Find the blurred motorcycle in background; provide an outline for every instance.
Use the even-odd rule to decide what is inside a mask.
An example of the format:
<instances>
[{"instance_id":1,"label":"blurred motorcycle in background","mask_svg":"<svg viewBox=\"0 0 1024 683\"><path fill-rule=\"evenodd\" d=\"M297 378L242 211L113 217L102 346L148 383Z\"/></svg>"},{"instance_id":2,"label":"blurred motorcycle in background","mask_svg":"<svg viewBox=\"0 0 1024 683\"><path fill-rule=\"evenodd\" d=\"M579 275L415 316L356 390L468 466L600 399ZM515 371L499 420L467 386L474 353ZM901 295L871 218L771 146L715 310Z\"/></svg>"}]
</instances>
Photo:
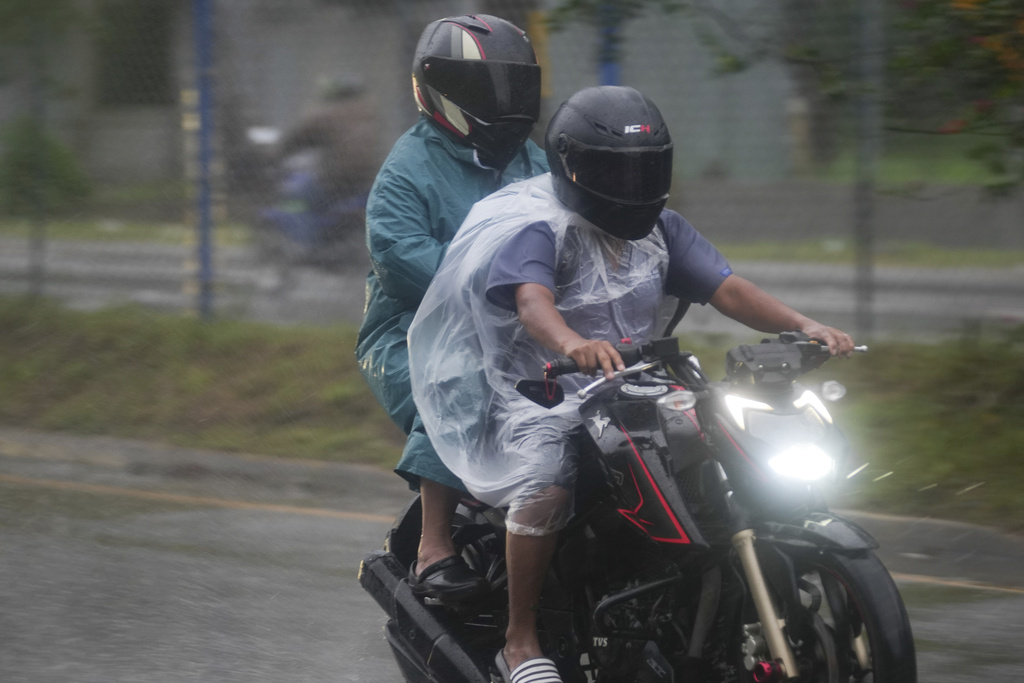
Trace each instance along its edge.
<instances>
[{"instance_id":1,"label":"blurred motorcycle in background","mask_svg":"<svg viewBox=\"0 0 1024 683\"><path fill-rule=\"evenodd\" d=\"M351 261L351 256L365 251L364 240L365 209L368 192L345 196L335 196L325 190L317 174L323 150L301 150L284 158L273 172L272 203L259 209L257 230L258 238L257 244L264 260L294 265L308 265L331 268L343 265Z\"/></svg>"}]
</instances>

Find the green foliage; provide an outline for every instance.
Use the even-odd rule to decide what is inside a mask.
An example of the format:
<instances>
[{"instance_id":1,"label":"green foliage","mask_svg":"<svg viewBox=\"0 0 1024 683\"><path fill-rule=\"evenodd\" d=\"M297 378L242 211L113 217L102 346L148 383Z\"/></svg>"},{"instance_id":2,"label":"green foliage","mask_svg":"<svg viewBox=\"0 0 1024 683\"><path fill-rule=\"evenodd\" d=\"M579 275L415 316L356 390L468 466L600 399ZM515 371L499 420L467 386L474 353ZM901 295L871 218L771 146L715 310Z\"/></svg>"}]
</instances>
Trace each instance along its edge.
<instances>
[{"instance_id":1,"label":"green foliage","mask_svg":"<svg viewBox=\"0 0 1024 683\"><path fill-rule=\"evenodd\" d=\"M572 21L581 20L600 25L608 25L608 22L621 23L643 14L648 8L655 7L667 11L675 11L686 8L690 3L680 0L562 0L550 13L549 20L556 30Z\"/></svg>"},{"instance_id":2,"label":"green foliage","mask_svg":"<svg viewBox=\"0 0 1024 683\"><path fill-rule=\"evenodd\" d=\"M8 124L0 141L0 211L15 215L31 215L41 212L61 211L72 207L90 193L89 183L70 151L45 132L43 120L26 117ZM28 57L31 88L40 105L55 89L56 84L48 78L47 48L55 44L72 25L83 17L73 0L5 0L0 6L0 44L12 45ZM37 110L32 115L42 117Z\"/></svg>"},{"instance_id":3,"label":"green foliage","mask_svg":"<svg viewBox=\"0 0 1024 683\"><path fill-rule=\"evenodd\" d=\"M91 194L91 184L72 153L45 131L38 122L26 117L13 122L5 129L0 146L0 211L17 216L32 216L38 209L47 213L64 211L74 208Z\"/></svg>"},{"instance_id":4,"label":"green foliage","mask_svg":"<svg viewBox=\"0 0 1024 683\"><path fill-rule=\"evenodd\" d=\"M986 185L995 194L1008 194L1024 184L1024 6L1020 0L910 0L898 3L883 3L886 62L885 90L886 129L925 136L970 134L975 140L965 156L987 171ZM775 6L781 17L774 36L748 30L753 23L713 4L666 0L564 0L552 14L556 26L581 18L601 26L618 25L652 8L691 10L700 39L714 53L719 72L729 73L750 67L760 59L779 59L790 65L797 91L811 106L815 159L819 164L833 160L841 119L830 108L835 102L855 96L860 88L862 3L848 0L823 3L810 0L785 0Z\"/></svg>"},{"instance_id":5,"label":"green foliage","mask_svg":"<svg viewBox=\"0 0 1024 683\"><path fill-rule=\"evenodd\" d=\"M1024 97L1024 7L1019 0L919 0L903 4L895 14L893 50L890 68L893 89L902 96L894 101L893 112L896 126L926 133L950 135L973 134L981 139L970 151L970 157L984 165L996 178L989 184L995 191L1007 191L1024 182L1024 120L1020 107Z\"/></svg>"},{"instance_id":6,"label":"green foliage","mask_svg":"<svg viewBox=\"0 0 1024 683\"><path fill-rule=\"evenodd\" d=\"M26 44L34 40L38 40L41 35L58 35L79 17L73 0L4 0L0 5L0 42L19 44Z\"/></svg>"},{"instance_id":7,"label":"green foliage","mask_svg":"<svg viewBox=\"0 0 1024 683\"><path fill-rule=\"evenodd\" d=\"M606 31L604 40L600 41L597 58L600 63L616 63L620 61L623 41L621 28L629 21L641 15L650 8L655 7L667 12L673 12L687 8L690 4L683 0L562 0L548 15L548 23L554 31L561 30L570 23L577 21L589 23Z\"/></svg>"}]
</instances>

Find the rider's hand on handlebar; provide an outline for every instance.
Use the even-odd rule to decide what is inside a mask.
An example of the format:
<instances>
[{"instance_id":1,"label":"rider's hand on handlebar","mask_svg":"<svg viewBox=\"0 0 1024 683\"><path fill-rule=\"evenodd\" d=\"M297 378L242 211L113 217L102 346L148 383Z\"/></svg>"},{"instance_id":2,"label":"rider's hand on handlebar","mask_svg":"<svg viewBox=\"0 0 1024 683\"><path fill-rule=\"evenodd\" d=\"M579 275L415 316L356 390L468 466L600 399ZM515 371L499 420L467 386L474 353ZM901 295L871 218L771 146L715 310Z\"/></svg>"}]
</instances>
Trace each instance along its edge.
<instances>
[{"instance_id":1,"label":"rider's hand on handlebar","mask_svg":"<svg viewBox=\"0 0 1024 683\"><path fill-rule=\"evenodd\" d=\"M575 346L564 353L574 360L583 374L594 375L598 370L602 370L606 379L611 380L615 371L625 369L625 365L619 353L611 343L603 340L589 340L583 339Z\"/></svg>"},{"instance_id":2,"label":"rider's hand on handlebar","mask_svg":"<svg viewBox=\"0 0 1024 683\"><path fill-rule=\"evenodd\" d=\"M819 339L827 344L832 355L835 356L840 355L846 357L852 357L854 350L854 342L850 335L836 328L830 327L813 321L812 323L803 327L802 332L806 334L812 339Z\"/></svg>"}]
</instances>

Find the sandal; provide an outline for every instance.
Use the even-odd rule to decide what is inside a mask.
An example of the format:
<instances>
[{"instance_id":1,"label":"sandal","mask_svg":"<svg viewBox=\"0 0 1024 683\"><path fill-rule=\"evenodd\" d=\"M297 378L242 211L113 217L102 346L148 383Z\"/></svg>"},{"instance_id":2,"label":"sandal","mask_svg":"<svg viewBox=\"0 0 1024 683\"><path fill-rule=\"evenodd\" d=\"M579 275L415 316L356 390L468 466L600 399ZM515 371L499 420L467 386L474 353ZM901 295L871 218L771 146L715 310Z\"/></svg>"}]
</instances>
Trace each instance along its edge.
<instances>
[{"instance_id":1,"label":"sandal","mask_svg":"<svg viewBox=\"0 0 1024 683\"><path fill-rule=\"evenodd\" d=\"M410 568L408 581L414 595L420 598L431 598L443 603L459 603L477 599L488 593L489 585L485 579L472 571L461 556L453 555L430 565L417 575L417 563L413 562Z\"/></svg>"}]
</instances>

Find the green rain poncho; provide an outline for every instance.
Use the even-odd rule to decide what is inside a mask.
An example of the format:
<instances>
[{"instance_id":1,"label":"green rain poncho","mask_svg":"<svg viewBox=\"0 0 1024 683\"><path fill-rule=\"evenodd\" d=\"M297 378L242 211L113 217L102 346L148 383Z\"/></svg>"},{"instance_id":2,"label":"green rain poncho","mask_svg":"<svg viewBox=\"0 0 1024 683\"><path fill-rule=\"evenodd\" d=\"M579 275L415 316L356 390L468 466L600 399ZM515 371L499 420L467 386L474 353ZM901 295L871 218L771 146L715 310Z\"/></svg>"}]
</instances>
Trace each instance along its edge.
<instances>
[{"instance_id":1,"label":"green rain poncho","mask_svg":"<svg viewBox=\"0 0 1024 683\"><path fill-rule=\"evenodd\" d=\"M545 153L529 140L502 173L477 165L472 148L454 143L423 117L397 141L377 176L367 204L367 241L372 267L366 282L366 306L355 353L362 373L380 403L407 434L413 430L416 413L409 382L407 332L419 304L445 253L447 246L475 202L506 185L548 171ZM453 485L458 481L441 465L424 434L409 441L399 470Z\"/></svg>"}]
</instances>

